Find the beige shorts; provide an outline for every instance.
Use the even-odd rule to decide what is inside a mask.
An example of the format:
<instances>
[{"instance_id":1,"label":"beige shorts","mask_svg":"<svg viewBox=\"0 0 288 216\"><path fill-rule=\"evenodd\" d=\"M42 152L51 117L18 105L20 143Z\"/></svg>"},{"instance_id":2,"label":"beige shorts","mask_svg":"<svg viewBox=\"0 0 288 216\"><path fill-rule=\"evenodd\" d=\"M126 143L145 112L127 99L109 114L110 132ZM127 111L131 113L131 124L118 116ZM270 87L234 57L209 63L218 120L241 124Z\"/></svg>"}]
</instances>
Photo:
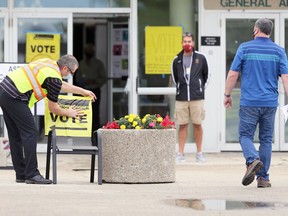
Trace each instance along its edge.
<instances>
[{"instance_id":1,"label":"beige shorts","mask_svg":"<svg viewBox=\"0 0 288 216\"><path fill-rule=\"evenodd\" d=\"M182 125L183 124L187 124L190 122L190 118L193 124L201 124L204 119L205 119L204 100L195 100L191 101L176 101L175 106L175 113L174 115L175 119L175 123L178 124Z\"/></svg>"}]
</instances>

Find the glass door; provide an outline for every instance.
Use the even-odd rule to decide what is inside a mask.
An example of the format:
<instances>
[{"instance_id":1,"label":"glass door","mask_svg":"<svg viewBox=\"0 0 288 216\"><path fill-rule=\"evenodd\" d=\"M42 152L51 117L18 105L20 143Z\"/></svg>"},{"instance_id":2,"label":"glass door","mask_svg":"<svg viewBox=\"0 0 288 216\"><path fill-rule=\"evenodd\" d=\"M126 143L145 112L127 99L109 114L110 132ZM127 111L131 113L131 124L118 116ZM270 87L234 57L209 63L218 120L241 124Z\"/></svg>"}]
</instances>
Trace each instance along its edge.
<instances>
[{"instance_id":1,"label":"glass door","mask_svg":"<svg viewBox=\"0 0 288 216\"><path fill-rule=\"evenodd\" d=\"M41 12L31 15L31 13L19 13L13 15L13 23L15 23L13 27L13 39L14 45L13 47L14 57L13 61L21 63L24 63L26 58L26 45L27 33L34 32L38 33L55 34L60 34L60 56L68 53L72 53L72 43L73 39L72 26L72 13L64 14L63 13L59 14L54 14Z\"/></svg>"},{"instance_id":2,"label":"glass door","mask_svg":"<svg viewBox=\"0 0 288 216\"><path fill-rule=\"evenodd\" d=\"M223 74L223 93L225 89L225 83L227 75L234 57L236 53L237 49L242 42L248 41L252 39L252 35L253 29L255 22L258 18L265 17L271 19L274 23L274 29L271 39L275 42L279 44L279 16L274 14L256 14L258 15L245 13L246 14L222 14L222 23L224 24L222 30L222 43L224 49L222 53L224 59L223 63L226 67L225 74ZM221 143L221 150L241 150L238 138L238 118L240 95L240 90L241 76L232 92L233 102L233 107L230 109L225 109L223 105L220 109L223 109L223 119L221 126L223 133ZM279 133L276 132L279 131L279 110L276 115L275 128L275 132L273 144L273 150L279 150ZM255 134L254 141L257 149L259 145L258 129Z\"/></svg>"},{"instance_id":3,"label":"glass door","mask_svg":"<svg viewBox=\"0 0 288 216\"><path fill-rule=\"evenodd\" d=\"M286 14L281 14L280 19L280 38L281 46L283 46L285 48L286 52L287 55L288 53L288 15ZM282 113L279 115L280 135L280 151L287 151L288 149L288 123L284 124L284 119ZM280 94L280 100L279 107L283 106L283 105L288 103L288 98L285 94L281 79L280 80L281 84L280 85L279 96Z\"/></svg>"},{"instance_id":4,"label":"glass door","mask_svg":"<svg viewBox=\"0 0 288 216\"><path fill-rule=\"evenodd\" d=\"M127 21L123 22L115 20L109 22L109 33L110 37L109 44L109 55L108 84L108 110L109 108L108 117L111 122L113 118L117 119L128 114L128 104L129 96L126 87L130 73L129 70L129 27L128 18L122 18L122 19L127 19Z\"/></svg>"}]
</instances>

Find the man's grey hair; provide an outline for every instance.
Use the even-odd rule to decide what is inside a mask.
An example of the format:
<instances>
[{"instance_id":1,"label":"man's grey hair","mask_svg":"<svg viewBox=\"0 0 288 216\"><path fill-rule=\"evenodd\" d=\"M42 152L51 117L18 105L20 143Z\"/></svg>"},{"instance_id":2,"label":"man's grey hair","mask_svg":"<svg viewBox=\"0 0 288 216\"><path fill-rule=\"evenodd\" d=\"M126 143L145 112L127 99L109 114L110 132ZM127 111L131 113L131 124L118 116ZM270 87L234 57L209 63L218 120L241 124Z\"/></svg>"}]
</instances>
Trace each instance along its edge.
<instances>
[{"instance_id":1,"label":"man's grey hair","mask_svg":"<svg viewBox=\"0 0 288 216\"><path fill-rule=\"evenodd\" d=\"M65 55L60 57L60 58L57 62L60 68L61 67L67 66L69 68L74 68L76 64L77 68L79 67L79 64L77 60L73 55L67 54Z\"/></svg>"},{"instance_id":2,"label":"man's grey hair","mask_svg":"<svg viewBox=\"0 0 288 216\"><path fill-rule=\"evenodd\" d=\"M259 30L263 33L267 35L271 35L273 28L273 22L270 20L266 18L262 18L258 19L255 23L255 27L259 28Z\"/></svg>"}]
</instances>

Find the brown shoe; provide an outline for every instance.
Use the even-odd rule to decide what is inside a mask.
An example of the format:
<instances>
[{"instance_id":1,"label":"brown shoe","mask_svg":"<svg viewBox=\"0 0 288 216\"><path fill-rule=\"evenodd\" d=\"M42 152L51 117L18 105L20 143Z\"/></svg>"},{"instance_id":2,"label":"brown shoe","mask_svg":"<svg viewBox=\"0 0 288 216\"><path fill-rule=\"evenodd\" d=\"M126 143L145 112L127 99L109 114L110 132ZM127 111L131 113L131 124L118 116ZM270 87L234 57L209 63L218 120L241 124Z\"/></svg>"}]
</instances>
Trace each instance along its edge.
<instances>
[{"instance_id":1,"label":"brown shoe","mask_svg":"<svg viewBox=\"0 0 288 216\"><path fill-rule=\"evenodd\" d=\"M254 181L256 173L263 167L263 163L259 160L255 160L254 162L249 165L245 174L242 180L242 184L245 186L249 185L250 184Z\"/></svg>"},{"instance_id":2,"label":"brown shoe","mask_svg":"<svg viewBox=\"0 0 288 216\"><path fill-rule=\"evenodd\" d=\"M257 181L257 187L260 188L264 188L271 187L271 184L269 180L266 180L262 178L258 178Z\"/></svg>"}]
</instances>

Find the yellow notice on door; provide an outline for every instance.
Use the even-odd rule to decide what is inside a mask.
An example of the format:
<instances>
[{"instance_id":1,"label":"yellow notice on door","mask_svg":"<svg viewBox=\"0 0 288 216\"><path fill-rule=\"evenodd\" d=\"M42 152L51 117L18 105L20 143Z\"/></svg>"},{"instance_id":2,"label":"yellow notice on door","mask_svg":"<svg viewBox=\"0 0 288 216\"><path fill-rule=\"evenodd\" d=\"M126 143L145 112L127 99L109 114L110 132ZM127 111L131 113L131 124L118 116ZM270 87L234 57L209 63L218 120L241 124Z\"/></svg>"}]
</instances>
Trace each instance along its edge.
<instances>
[{"instance_id":1,"label":"yellow notice on door","mask_svg":"<svg viewBox=\"0 0 288 216\"><path fill-rule=\"evenodd\" d=\"M42 33L28 32L26 35L26 61L27 63L43 58L49 58L54 60L58 60L60 57L60 34L58 33L53 34L47 33Z\"/></svg>"},{"instance_id":2,"label":"yellow notice on door","mask_svg":"<svg viewBox=\"0 0 288 216\"><path fill-rule=\"evenodd\" d=\"M72 106L76 109L81 109L84 115L79 117L79 119L72 118L65 116L59 116L53 113L51 113L48 107L48 100L49 99L45 98L45 115L44 119L45 123L45 135L48 135L49 131L52 126L55 126L57 136L85 137L91 137L92 119L92 102L90 97L70 96L63 95L59 95L58 103L62 109L67 109Z\"/></svg>"},{"instance_id":3,"label":"yellow notice on door","mask_svg":"<svg viewBox=\"0 0 288 216\"><path fill-rule=\"evenodd\" d=\"M182 47L181 40L182 42L182 27L178 26L159 27L153 26L147 26L145 29L145 74L171 74L171 66L173 58L181 51Z\"/></svg>"}]
</instances>

